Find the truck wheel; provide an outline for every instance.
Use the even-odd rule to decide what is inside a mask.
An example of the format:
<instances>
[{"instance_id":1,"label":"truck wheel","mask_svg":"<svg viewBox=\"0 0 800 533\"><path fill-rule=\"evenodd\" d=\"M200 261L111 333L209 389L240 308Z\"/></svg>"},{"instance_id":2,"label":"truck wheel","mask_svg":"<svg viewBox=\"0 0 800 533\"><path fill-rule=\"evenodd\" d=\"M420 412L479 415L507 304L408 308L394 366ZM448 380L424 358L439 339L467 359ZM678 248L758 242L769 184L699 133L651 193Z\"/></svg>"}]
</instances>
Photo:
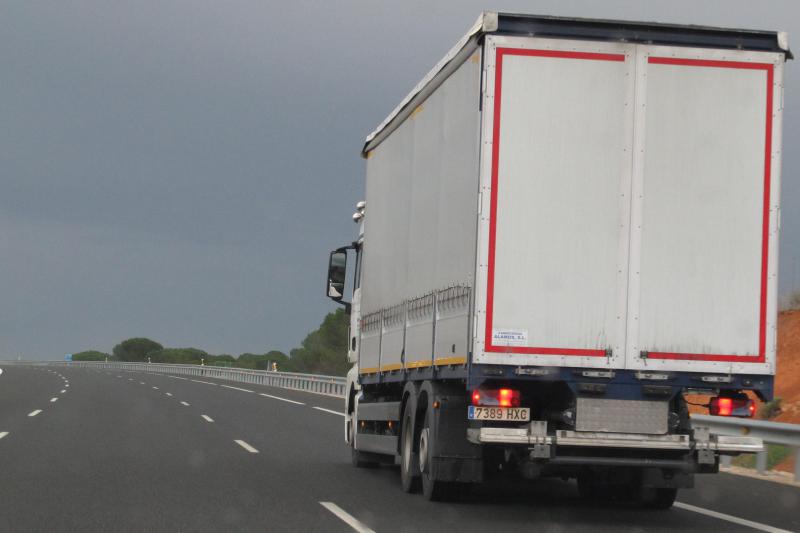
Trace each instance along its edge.
<instances>
[{"instance_id":1,"label":"truck wheel","mask_svg":"<svg viewBox=\"0 0 800 533\"><path fill-rule=\"evenodd\" d=\"M370 459L368 455L360 451L355 448L355 437L354 432L355 422L352 416L348 427L351 452L351 460L354 467L361 468L374 468L380 465L378 462Z\"/></svg>"},{"instance_id":2,"label":"truck wheel","mask_svg":"<svg viewBox=\"0 0 800 533\"><path fill-rule=\"evenodd\" d=\"M400 466L401 474L401 485L404 492L411 493L418 491L420 482L418 462L414 449L415 437L414 433L413 420L411 413L407 412L404 417L401 429L401 462Z\"/></svg>"},{"instance_id":3,"label":"truck wheel","mask_svg":"<svg viewBox=\"0 0 800 533\"><path fill-rule=\"evenodd\" d=\"M432 465L434 445L434 434L431 430L431 424L427 410L422 429L419 436L419 465L422 481L422 488L423 494L428 501L448 501L454 498L458 492L456 483L440 481L433 478L432 471Z\"/></svg>"},{"instance_id":4,"label":"truck wheel","mask_svg":"<svg viewBox=\"0 0 800 533\"><path fill-rule=\"evenodd\" d=\"M642 490L642 503L645 508L659 510L663 510L671 508L675 502L678 490L677 488L648 488Z\"/></svg>"}]
</instances>

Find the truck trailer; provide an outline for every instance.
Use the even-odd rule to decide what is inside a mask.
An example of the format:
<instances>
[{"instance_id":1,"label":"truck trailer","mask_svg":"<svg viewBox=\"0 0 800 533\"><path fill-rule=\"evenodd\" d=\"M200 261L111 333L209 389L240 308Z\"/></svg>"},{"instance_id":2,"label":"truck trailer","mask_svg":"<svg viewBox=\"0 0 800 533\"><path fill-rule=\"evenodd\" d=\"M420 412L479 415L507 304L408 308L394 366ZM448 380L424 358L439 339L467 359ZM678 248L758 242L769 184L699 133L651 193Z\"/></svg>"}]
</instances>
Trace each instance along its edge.
<instances>
[{"instance_id":1,"label":"truck trailer","mask_svg":"<svg viewBox=\"0 0 800 533\"><path fill-rule=\"evenodd\" d=\"M712 415L749 417L755 410L754 398L772 400L775 369L783 65L791 57L785 32L778 32L483 12L474 26L367 138L361 153L366 160L366 200L357 204L358 238L330 254L326 292L350 311L348 394L345 399L345 438L357 467L399 463L402 489L436 500L456 498L471 486L500 476L576 478L582 497L634 500L649 508L670 508L679 489L692 487L695 474L718 472L720 456L762 451L760 439L717 435L691 420L686 397L698 393ZM348 257L354 286L346 287Z\"/></svg>"}]
</instances>

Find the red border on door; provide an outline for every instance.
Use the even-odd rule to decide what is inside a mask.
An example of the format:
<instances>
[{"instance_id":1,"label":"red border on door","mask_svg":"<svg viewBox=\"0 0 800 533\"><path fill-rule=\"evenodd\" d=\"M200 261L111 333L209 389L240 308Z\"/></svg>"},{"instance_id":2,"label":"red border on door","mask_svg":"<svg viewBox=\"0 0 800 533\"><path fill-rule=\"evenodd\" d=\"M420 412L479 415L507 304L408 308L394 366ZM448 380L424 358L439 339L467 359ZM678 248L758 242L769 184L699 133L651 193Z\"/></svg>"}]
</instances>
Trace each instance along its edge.
<instances>
[{"instance_id":1,"label":"red border on door","mask_svg":"<svg viewBox=\"0 0 800 533\"><path fill-rule=\"evenodd\" d=\"M509 55L602 61L625 62L625 54L598 53L567 51L507 48L497 48L496 53L493 129L491 184L489 246L485 340L484 351L491 352L529 354L606 357L606 350L590 349L516 346L494 346L492 341L496 232L496 218L499 160L500 127L503 57Z\"/></svg>"},{"instance_id":2,"label":"red border on door","mask_svg":"<svg viewBox=\"0 0 800 533\"><path fill-rule=\"evenodd\" d=\"M757 355L708 354L665 352L648 352L647 358L656 359L756 363L764 363L766 358L766 324L769 245L769 222L770 206L773 97L774 65L770 63L755 63L735 61L706 60L651 56L647 59L649 64L673 65L695 67L744 69L749 70L763 70L766 74L766 108L765 131L763 201L761 258L760 299L759 320L759 350Z\"/></svg>"},{"instance_id":3,"label":"red border on door","mask_svg":"<svg viewBox=\"0 0 800 533\"><path fill-rule=\"evenodd\" d=\"M647 357L653 359L763 363L766 356L766 326L769 237L769 217L771 165L774 66L769 63L751 63L747 62L692 59L665 57L649 57L647 63L712 68L730 68L766 71L766 110L762 233L759 326L759 353L755 355L705 354L666 352L649 352ZM606 355L605 350L587 349L517 346L496 346L492 344L496 231L496 217L499 163L500 128L503 56L511 55L606 61L625 61L625 54L616 54L504 48L497 48L496 53L495 87L491 181L492 187L490 205L489 253L487 275L487 305L485 335L485 352L494 352L551 355L564 355L601 357Z\"/></svg>"}]
</instances>

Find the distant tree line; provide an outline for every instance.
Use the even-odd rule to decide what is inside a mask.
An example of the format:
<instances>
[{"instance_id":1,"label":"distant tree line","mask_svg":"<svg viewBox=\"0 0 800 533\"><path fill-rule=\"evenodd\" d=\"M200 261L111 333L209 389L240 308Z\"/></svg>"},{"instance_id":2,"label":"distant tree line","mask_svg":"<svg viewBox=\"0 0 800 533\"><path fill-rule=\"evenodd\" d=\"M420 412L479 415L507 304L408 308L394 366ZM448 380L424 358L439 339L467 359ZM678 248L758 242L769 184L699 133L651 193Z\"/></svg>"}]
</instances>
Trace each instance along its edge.
<instances>
[{"instance_id":1,"label":"distant tree line","mask_svg":"<svg viewBox=\"0 0 800 533\"><path fill-rule=\"evenodd\" d=\"M333 375L345 375L350 366L346 360L349 318L341 308L325 317L320 327L308 334L299 347L292 349L288 355L280 351L271 350L262 354L244 353L237 357L227 354L211 354L199 348L166 348L156 341L142 337L129 338L115 345L111 354L93 350L85 351L73 354L72 361L109 361L200 364L263 370L270 370L275 362L278 371L311 373Z\"/></svg>"}]
</instances>

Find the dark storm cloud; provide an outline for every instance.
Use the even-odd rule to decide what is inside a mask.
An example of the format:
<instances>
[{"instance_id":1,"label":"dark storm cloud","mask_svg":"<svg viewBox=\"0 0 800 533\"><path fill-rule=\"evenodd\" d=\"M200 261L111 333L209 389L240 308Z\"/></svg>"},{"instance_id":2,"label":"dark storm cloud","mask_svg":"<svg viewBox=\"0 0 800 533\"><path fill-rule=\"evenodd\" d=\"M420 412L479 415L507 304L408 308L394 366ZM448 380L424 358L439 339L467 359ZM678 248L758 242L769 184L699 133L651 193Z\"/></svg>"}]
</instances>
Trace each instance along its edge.
<instances>
[{"instance_id":1,"label":"dark storm cloud","mask_svg":"<svg viewBox=\"0 0 800 533\"><path fill-rule=\"evenodd\" d=\"M456 1L450 2L95 2L15 2L0 6L0 71L3 79L0 104L0 214L3 267L0 279L0 357L16 355L49 358L86 348L109 350L115 342L132 335L146 335L170 346L194 345L219 354L291 348L332 308L320 292L326 251L351 239L355 228L348 216L363 193L363 164L358 154L364 137L461 35L483 9L788 30L800 39L800 14L792 2L501 2ZM799 284L800 186L794 177L800 165L794 149L800 132L800 83L794 63L788 64L786 80L782 289Z\"/></svg>"}]
</instances>

